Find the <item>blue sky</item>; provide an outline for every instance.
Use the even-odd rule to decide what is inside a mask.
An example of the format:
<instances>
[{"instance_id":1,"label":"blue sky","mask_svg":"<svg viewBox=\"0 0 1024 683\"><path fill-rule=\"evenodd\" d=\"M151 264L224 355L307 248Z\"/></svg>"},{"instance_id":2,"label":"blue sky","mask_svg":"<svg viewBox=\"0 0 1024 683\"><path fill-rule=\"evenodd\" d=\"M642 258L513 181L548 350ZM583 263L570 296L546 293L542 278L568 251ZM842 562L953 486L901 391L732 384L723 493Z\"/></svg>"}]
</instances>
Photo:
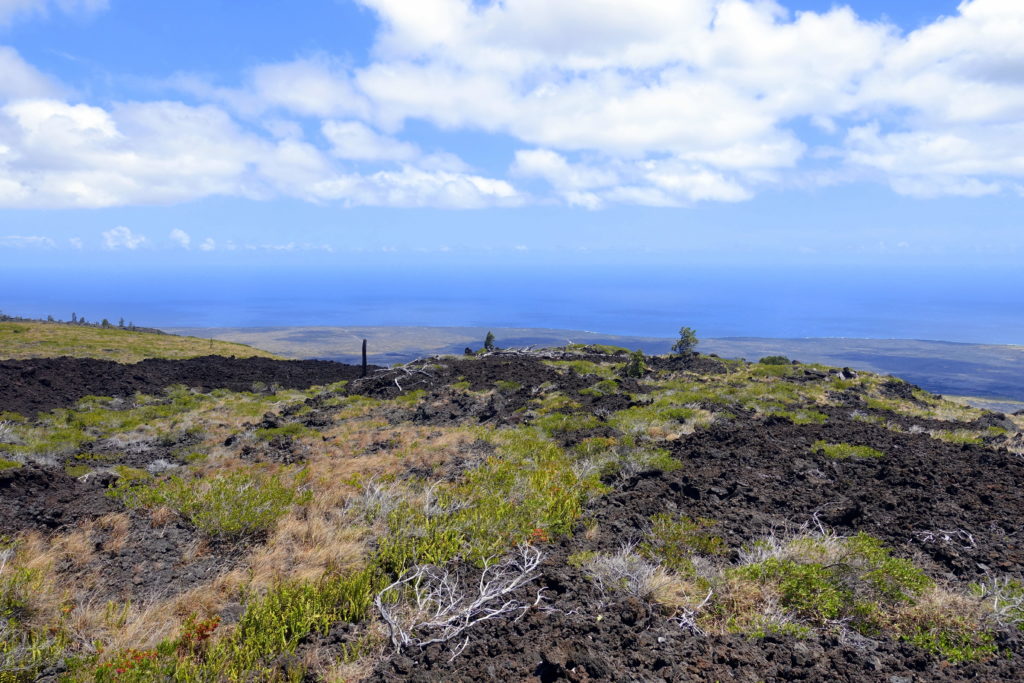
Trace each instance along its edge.
<instances>
[{"instance_id":1,"label":"blue sky","mask_svg":"<svg viewBox=\"0 0 1024 683\"><path fill-rule=\"evenodd\" d=\"M421 263L743 263L951 266L1013 265L1024 255L1024 5L1018 0L854 2L730 0L507 0L501 3L461 0L310 0L300 3L243 3L225 0L0 0L0 259L9 264L132 264Z\"/></svg>"}]
</instances>

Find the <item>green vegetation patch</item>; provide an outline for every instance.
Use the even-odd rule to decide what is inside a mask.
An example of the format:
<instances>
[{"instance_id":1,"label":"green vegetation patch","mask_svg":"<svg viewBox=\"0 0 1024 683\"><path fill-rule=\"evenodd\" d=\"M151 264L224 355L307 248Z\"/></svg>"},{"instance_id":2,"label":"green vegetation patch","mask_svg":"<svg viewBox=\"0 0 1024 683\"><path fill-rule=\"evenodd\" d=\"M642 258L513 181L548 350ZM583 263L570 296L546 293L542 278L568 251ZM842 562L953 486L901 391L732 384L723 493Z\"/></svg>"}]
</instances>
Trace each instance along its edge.
<instances>
[{"instance_id":1,"label":"green vegetation patch","mask_svg":"<svg viewBox=\"0 0 1024 683\"><path fill-rule=\"evenodd\" d=\"M578 343L566 345L566 350L575 351L583 353L589 353L609 355L621 355L631 352L628 348L609 345L593 344L585 344Z\"/></svg>"},{"instance_id":2,"label":"green vegetation patch","mask_svg":"<svg viewBox=\"0 0 1024 683\"><path fill-rule=\"evenodd\" d=\"M816 440L812 446L812 451L823 454L827 457L840 460L852 458L856 459L877 458L882 458L886 455L882 452L867 446L842 443L835 444L826 442L822 440Z\"/></svg>"},{"instance_id":3,"label":"green vegetation patch","mask_svg":"<svg viewBox=\"0 0 1024 683\"><path fill-rule=\"evenodd\" d=\"M244 469L225 474L195 479L188 479L176 476L150 483L128 477L122 478L109 494L131 508L144 507L151 508L166 506L176 511L208 536L236 539L268 532L293 504L306 504L313 494L300 488L306 478L303 472L289 478L285 473L270 474L254 469Z\"/></svg>"},{"instance_id":4,"label":"green vegetation patch","mask_svg":"<svg viewBox=\"0 0 1024 683\"><path fill-rule=\"evenodd\" d=\"M936 439L949 443L963 445L967 444L972 445L981 445L984 441L978 433L970 430L940 430L931 432L931 436Z\"/></svg>"},{"instance_id":5,"label":"green vegetation patch","mask_svg":"<svg viewBox=\"0 0 1024 683\"><path fill-rule=\"evenodd\" d=\"M377 560L388 573L397 574L404 568L419 563L439 564L458 556L478 564L525 540L570 533L588 498L604 490L595 474L582 472L573 467L574 459L539 430L527 428L495 432L481 430L480 437L493 443L498 451L477 468L467 473L463 482L434 488L435 501L430 512L419 506L400 504L388 517L389 532L379 543Z\"/></svg>"},{"instance_id":6,"label":"green vegetation patch","mask_svg":"<svg viewBox=\"0 0 1024 683\"><path fill-rule=\"evenodd\" d=\"M657 561L672 572L691 576L694 572L693 555L719 556L727 553L728 548L723 539L708 531L716 525L714 520L703 518L694 519L681 514L675 515L661 513L651 517L651 528L645 540L639 547L640 552Z\"/></svg>"},{"instance_id":7,"label":"green vegetation patch","mask_svg":"<svg viewBox=\"0 0 1024 683\"><path fill-rule=\"evenodd\" d=\"M297 438L315 435L316 431L297 422L293 422L274 428L263 428L255 430L254 435L258 440L265 441L270 441L278 437Z\"/></svg>"},{"instance_id":8,"label":"green vegetation patch","mask_svg":"<svg viewBox=\"0 0 1024 683\"><path fill-rule=\"evenodd\" d=\"M618 382L613 379L604 379L587 388L580 391L580 395L586 395L598 397L613 395L619 392L620 388Z\"/></svg>"},{"instance_id":9,"label":"green vegetation patch","mask_svg":"<svg viewBox=\"0 0 1024 683\"><path fill-rule=\"evenodd\" d=\"M543 361L544 364L549 366L567 371L572 371L579 375L594 375L608 379L613 379L618 376L625 363L597 363L585 360L572 360L570 361Z\"/></svg>"},{"instance_id":10,"label":"green vegetation patch","mask_svg":"<svg viewBox=\"0 0 1024 683\"><path fill-rule=\"evenodd\" d=\"M820 625L839 619L847 620L862 633L877 633L889 620L888 614L898 605L912 604L935 583L909 560L893 557L880 540L863 533L851 537L819 536L798 537L780 548L765 546L767 558L729 570L732 575L766 586L779 595L780 607L791 611L808 623Z\"/></svg>"},{"instance_id":11,"label":"green vegetation patch","mask_svg":"<svg viewBox=\"0 0 1024 683\"><path fill-rule=\"evenodd\" d=\"M565 434L597 428L601 423L600 419L590 414L568 414L555 412L538 417L533 424L552 436Z\"/></svg>"}]
</instances>

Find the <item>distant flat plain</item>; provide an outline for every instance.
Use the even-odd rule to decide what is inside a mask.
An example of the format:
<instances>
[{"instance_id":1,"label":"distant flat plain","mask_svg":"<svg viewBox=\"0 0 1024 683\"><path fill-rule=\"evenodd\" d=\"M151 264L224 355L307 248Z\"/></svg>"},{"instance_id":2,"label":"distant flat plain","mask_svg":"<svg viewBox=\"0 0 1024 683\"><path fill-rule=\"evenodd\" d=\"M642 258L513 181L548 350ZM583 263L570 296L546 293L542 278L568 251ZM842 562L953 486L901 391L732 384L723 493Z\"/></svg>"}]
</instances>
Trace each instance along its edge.
<instances>
[{"instance_id":1,"label":"distant flat plain","mask_svg":"<svg viewBox=\"0 0 1024 683\"><path fill-rule=\"evenodd\" d=\"M897 376L936 393L987 399L985 407L1012 412L1024 408L1024 388L1024 346L974 344L937 341L894 339L808 338L792 339L734 337L701 340L697 350L725 357L755 360L768 355L782 355L805 362L850 367ZM479 349L489 328L482 327L167 327L165 332L247 344L285 357L331 359L350 363L359 361L361 341L367 339L369 362L377 364L403 363L427 355L462 353L465 348ZM674 340L670 338L609 335L587 331L539 328L491 328L500 347L561 346L571 342L620 346L653 354L668 353Z\"/></svg>"}]
</instances>

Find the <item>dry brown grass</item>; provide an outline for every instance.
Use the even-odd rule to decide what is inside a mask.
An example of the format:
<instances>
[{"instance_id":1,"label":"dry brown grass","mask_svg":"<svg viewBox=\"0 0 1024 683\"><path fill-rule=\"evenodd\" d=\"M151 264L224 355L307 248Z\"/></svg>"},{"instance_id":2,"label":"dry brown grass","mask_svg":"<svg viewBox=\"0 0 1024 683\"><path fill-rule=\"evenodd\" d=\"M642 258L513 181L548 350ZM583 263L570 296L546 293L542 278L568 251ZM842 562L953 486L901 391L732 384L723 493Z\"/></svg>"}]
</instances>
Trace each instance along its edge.
<instances>
[{"instance_id":1,"label":"dry brown grass","mask_svg":"<svg viewBox=\"0 0 1024 683\"><path fill-rule=\"evenodd\" d=\"M280 520L275 531L265 545L254 550L247 562L253 589L262 590L285 578L313 581L328 571L345 571L359 567L367 554L367 527L347 518L339 509L317 509L315 501L311 508L301 513L293 513Z\"/></svg>"},{"instance_id":2,"label":"dry brown grass","mask_svg":"<svg viewBox=\"0 0 1024 683\"><path fill-rule=\"evenodd\" d=\"M657 567L654 572L648 580L647 591L653 601L673 610L681 608L694 608L701 603L707 594L707 589L702 589L698 582L688 580L675 574L668 573L661 567Z\"/></svg>"},{"instance_id":3,"label":"dry brown grass","mask_svg":"<svg viewBox=\"0 0 1024 683\"><path fill-rule=\"evenodd\" d=\"M914 604L906 606L891 615L892 622L904 630L911 630L915 627L933 628L939 630L962 628L966 625L981 632L985 613L984 607L978 598L957 593L936 585L923 594Z\"/></svg>"},{"instance_id":4,"label":"dry brown grass","mask_svg":"<svg viewBox=\"0 0 1024 683\"><path fill-rule=\"evenodd\" d=\"M131 523L129 516L124 513L110 513L95 520L94 524L97 528L107 530L108 536L103 545L104 552L115 553L120 552L125 546L128 540Z\"/></svg>"},{"instance_id":5,"label":"dry brown grass","mask_svg":"<svg viewBox=\"0 0 1024 683\"><path fill-rule=\"evenodd\" d=\"M150 511L150 520L152 528L160 528L168 525L178 517L177 513L171 508L167 506L158 506Z\"/></svg>"},{"instance_id":6,"label":"dry brown grass","mask_svg":"<svg viewBox=\"0 0 1024 683\"><path fill-rule=\"evenodd\" d=\"M735 576L728 576L715 585L715 609L702 614L701 626L706 632L714 634L726 634L731 632L748 630L777 602L778 596L767 586Z\"/></svg>"}]
</instances>

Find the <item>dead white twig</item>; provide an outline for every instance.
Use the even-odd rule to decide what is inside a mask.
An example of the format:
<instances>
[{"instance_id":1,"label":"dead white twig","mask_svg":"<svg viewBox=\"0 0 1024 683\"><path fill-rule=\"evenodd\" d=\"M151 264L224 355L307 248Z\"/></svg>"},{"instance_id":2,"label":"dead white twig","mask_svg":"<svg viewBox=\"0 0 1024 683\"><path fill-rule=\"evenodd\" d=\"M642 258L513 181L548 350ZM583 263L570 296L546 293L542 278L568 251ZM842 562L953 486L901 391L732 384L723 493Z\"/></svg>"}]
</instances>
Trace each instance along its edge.
<instances>
[{"instance_id":1,"label":"dead white twig","mask_svg":"<svg viewBox=\"0 0 1024 683\"><path fill-rule=\"evenodd\" d=\"M713 589L709 589L708 594L702 602L693 608L680 608L678 612L669 620L681 628L685 628L695 635L702 636L706 633L700 628L696 622L696 618L700 611L706 606L713 596Z\"/></svg>"},{"instance_id":2,"label":"dead white twig","mask_svg":"<svg viewBox=\"0 0 1024 683\"><path fill-rule=\"evenodd\" d=\"M517 619L543 600L542 589L538 590L532 603L512 597L512 593L540 576L536 571L543 554L531 545L522 545L508 560L485 567L474 589L467 589L458 574L444 568L431 565L416 566L375 596L375 605L388 627L392 644L398 650L413 646L424 647L462 637L465 631L483 621L515 615ZM453 658L466 647L468 640L453 650Z\"/></svg>"},{"instance_id":3,"label":"dead white twig","mask_svg":"<svg viewBox=\"0 0 1024 683\"><path fill-rule=\"evenodd\" d=\"M1002 578L993 578L981 584L982 598L988 606L995 621L1001 628L1006 629L1024 624L1024 593L1019 582L1004 577Z\"/></svg>"},{"instance_id":4,"label":"dead white twig","mask_svg":"<svg viewBox=\"0 0 1024 683\"><path fill-rule=\"evenodd\" d=\"M937 530L933 531L925 530L914 532L914 536L922 543L940 543L946 545L951 545L963 549L976 548L976 543L972 534L963 529L956 529L954 530Z\"/></svg>"}]
</instances>

